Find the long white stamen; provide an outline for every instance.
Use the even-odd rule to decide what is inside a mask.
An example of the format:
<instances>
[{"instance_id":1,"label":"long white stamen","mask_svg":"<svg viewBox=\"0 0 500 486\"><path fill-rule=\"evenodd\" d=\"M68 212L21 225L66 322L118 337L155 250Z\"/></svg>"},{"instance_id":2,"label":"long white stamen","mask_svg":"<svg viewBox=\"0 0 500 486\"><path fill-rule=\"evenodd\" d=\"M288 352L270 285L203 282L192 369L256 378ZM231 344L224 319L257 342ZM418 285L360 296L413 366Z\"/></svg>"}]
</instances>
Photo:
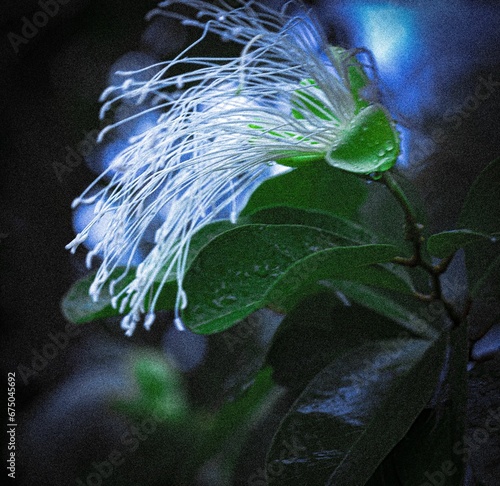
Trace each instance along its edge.
<instances>
[{"instance_id":1,"label":"long white stamen","mask_svg":"<svg viewBox=\"0 0 500 486\"><path fill-rule=\"evenodd\" d=\"M175 325L180 329L184 328L180 311L186 307L187 299L183 286L190 240L194 233L229 210L229 219L235 223L240 208L237 202L268 174L270 165L289 155L323 155L347 127L355 112L355 102L350 91L345 67L326 45L322 36L307 17L286 15L288 6L280 13L253 1L238 0L240 6L234 10L222 1L219 7L202 0L164 2L149 15L166 15L203 29L201 37L172 60L133 72L121 72L127 79L121 85L108 88L103 94L101 116L119 102L146 103L143 111L109 125L100 134L101 141L108 131L153 112L159 113L157 124L131 139L130 144L73 204L95 204L95 217L67 247L73 251L85 240L92 227L106 220L108 227L102 241L87 256L88 265L97 254L102 255L102 262L91 288L92 297L98 299L103 286L108 285L114 307L126 314L121 322L127 336L132 334L142 314L146 314L144 325L148 330L154 320L154 312L163 286L169 281L177 280L178 290L175 308ZM190 50L207 36L209 32L242 44L241 55L236 59L186 57ZM136 271L133 279L126 284L125 278L132 270L132 262L147 232L155 232L150 238L152 248ZM196 21L162 9L174 3L194 6L201 14ZM135 75L148 70L155 74L147 81L138 81ZM181 64L191 69L181 75L169 73ZM128 255L123 273L115 274L124 255ZM106 177L111 179L106 187L96 190L97 184ZM322 46L322 57L317 54L317 45Z\"/></svg>"}]
</instances>

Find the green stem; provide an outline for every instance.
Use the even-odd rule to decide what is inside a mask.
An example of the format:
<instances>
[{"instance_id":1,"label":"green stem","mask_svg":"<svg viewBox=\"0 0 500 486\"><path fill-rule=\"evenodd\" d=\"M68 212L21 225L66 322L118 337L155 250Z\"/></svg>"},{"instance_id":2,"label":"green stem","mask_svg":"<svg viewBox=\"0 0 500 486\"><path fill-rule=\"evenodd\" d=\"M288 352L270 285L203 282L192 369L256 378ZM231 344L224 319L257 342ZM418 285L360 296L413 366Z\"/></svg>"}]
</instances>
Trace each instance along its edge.
<instances>
[{"instance_id":1,"label":"green stem","mask_svg":"<svg viewBox=\"0 0 500 486\"><path fill-rule=\"evenodd\" d=\"M436 300L441 301L449 317L453 324L454 332L449 334L451 345L451 354L448 380L450 384L451 406L450 414L457 424L454 428L452 440L457 443L462 440L465 430L465 423L467 396L467 364L470 354L467 345L468 330L466 317L471 305L466 306L463 315L459 314L452 304L444 298L440 276L446 271L454 256L454 254L440 261L436 266L424 260L423 253L424 238L423 233L423 226L419 224L417 214L401 188L390 173L386 171L382 180L399 203L405 213L406 221L406 238L413 242L413 255L409 258L399 258L394 262L422 268L431 276L431 293L427 295L417 293L416 297L423 301Z\"/></svg>"},{"instance_id":2,"label":"green stem","mask_svg":"<svg viewBox=\"0 0 500 486\"><path fill-rule=\"evenodd\" d=\"M409 258L403 257L396 257L392 262L411 267L419 267L424 269L429 275L432 281L432 291L430 295L416 293L415 296L421 300L429 301L438 300L442 302L455 328L460 325L462 318L450 302L444 299L440 277L446 270L451 262L453 255L443 260L438 265L433 265L424 259L423 252L423 244L425 240L423 234L424 226L418 222L418 216L416 211L401 187L390 172L386 171L382 176L381 180L401 206L404 212L406 224L405 233L405 238L413 244L413 253Z\"/></svg>"},{"instance_id":3,"label":"green stem","mask_svg":"<svg viewBox=\"0 0 500 486\"><path fill-rule=\"evenodd\" d=\"M381 179L396 199L397 199L404 211L407 222L413 225L417 224L418 217L416 212L406 195L393 176L389 171L383 172L383 174Z\"/></svg>"}]
</instances>

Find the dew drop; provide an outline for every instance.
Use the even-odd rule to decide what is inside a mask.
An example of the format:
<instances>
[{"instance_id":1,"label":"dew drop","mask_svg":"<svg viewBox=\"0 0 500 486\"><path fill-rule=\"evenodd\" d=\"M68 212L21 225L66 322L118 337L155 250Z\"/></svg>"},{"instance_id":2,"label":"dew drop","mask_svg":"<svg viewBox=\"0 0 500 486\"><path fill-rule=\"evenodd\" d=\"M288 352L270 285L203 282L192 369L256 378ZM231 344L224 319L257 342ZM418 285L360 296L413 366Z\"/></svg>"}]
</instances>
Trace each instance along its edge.
<instances>
[{"instance_id":1,"label":"dew drop","mask_svg":"<svg viewBox=\"0 0 500 486\"><path fill-rule=\"evenodd\" d=\"M267 264L264 268L264 266L255 265L254 268L254 272L260 277L266 278L269 274L269 267Z\"/></svg>"},{"instance_id":2,"label":"dew drop","mask_svg":"<svg viewBox=\"0 0 500 486\"><path fill-rule=\"evenodd\" d=\"M212 304L216 307L220 309L224 307L222 303L221 302L221 298L217 298L219 299L214 299L212 300Z\"/></svg>"}]
</instances>

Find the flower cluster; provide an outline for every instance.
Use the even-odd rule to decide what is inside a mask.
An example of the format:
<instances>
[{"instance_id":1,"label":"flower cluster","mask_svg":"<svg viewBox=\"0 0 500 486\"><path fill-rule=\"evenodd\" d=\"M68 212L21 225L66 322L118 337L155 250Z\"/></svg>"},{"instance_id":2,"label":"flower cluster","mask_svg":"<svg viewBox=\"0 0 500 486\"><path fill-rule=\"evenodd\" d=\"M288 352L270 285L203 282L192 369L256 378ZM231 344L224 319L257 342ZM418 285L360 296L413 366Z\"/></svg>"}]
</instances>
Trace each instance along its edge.
<instances>
[{"instance_id":1,"label":"flower cluster","mask_svg":"<svg viewBox=\"0 0 500 486\"><path fill-rule=\"evenodd\" d=\"M349 139L355 119L366 117L375 104L362 99L361 88L366 84L358 64L348 52L328 46L315 24L303 10L291 15L292 4L279 13L257 2L236 1L233 9L222 0L217 7L205 1L184 1L164 2L150 14L180 17L184 24L201 27L203 32L200 39L172 60L151 67L153 74L148 81L139 81L130 73L123 73L124 84L109 87L103 94L103 114L118 103L148 103L147 108L120 124L154 111L159 115L156 125L130 140L130 145L115 158L109 167L73 204L95 204L93 219L67 247L73 251L85 240L93 227L105 221L107 229L86 259L89 267L95 255L103 258L90 291L93 299L98 300L104 286L108 287L114 305L123 315L122 326L129 336L143 316L146 329L153 323L156 303L165 282L176 279L178 286L175 323L182 329L180 312L187 304L183 281L191 237L201 227L228 214L234 223L246 195L279 164L294 167L324 159L333 165L346 169L342 157L336 157L343 144L349 149ZM210 32L244 46L236 59L189 57L188 52ZM151 249L137 267L132 266L145 235L152 233ZM168 9L174 2L198 9L196 21ZM364 172L354 164L351 172ZM128 281L116 291L118 282ZM98 186L103 179L108 181L105 186ZM381 171L389 167L380 163Z\"/></svg>"}]
</instances>

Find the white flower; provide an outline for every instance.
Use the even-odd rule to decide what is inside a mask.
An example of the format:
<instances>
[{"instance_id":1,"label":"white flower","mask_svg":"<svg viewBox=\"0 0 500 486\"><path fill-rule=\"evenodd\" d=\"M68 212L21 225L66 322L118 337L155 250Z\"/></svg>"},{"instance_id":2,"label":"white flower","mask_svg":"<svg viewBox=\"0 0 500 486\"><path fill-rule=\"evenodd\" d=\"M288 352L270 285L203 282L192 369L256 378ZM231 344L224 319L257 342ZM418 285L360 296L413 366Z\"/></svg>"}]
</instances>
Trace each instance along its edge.
<instances>
[{"instance_id":1,"label":"white flower","mask_svg":"<svg viewBox=\"0 0 500 486\"><path fill-rule=\"evenodd\" d=\"M96 301L104 285L109 285L113 304L126 314L121 325L130 336L143 315L146 329L153 323L156 302L163 284L174 277L178 282L175 324L182 329L180 312L188 303L182 287L190 241L194 233L229 208L234 222L240 207L235 203L268 174L272 164L296 165L326 158L335 166L331 153L349 130L360 108L369 105L355 96L348 77L349 53L328 47L312 21L304 14L295 16L271 10L257 2L238 1L240 8L217 7L204 1L185 1L163 2L160 7L182 3L198 9L198 20L191 20L159 8L151 13L183 18L183 24L203 27L203 34L196 45L210 32L244 45L240 56L232 59L187 57L188 48L173 60L153 66L155 74L146 82L129 78L120 86L112 86L105 91L103 98L115 96L104 104L102 114L117 102L150 103L143 114L156 111L160 114L157 124L131 140L130 145L115 158L105 174L101 175L73 204L95 204L94 218L67 247L74 251L86 238L93 226L105 219L108 226L103 238L88 255L87 262L89 266L94 255L101 254L103 259L90 292ZM114 293L115 283L130 273L133 257L144 235L156 226L154 246L137 268L134 279L118 293ZM111 274L123 261L123 254L130 255L120 278L109 281ZM182 75L169 74L181 65L192 70ZM105 187L96 191L96 183L106 177L112 178ZM109 127L105 131L127 121L123 120Z\"/></svg>"}]
</instances>

